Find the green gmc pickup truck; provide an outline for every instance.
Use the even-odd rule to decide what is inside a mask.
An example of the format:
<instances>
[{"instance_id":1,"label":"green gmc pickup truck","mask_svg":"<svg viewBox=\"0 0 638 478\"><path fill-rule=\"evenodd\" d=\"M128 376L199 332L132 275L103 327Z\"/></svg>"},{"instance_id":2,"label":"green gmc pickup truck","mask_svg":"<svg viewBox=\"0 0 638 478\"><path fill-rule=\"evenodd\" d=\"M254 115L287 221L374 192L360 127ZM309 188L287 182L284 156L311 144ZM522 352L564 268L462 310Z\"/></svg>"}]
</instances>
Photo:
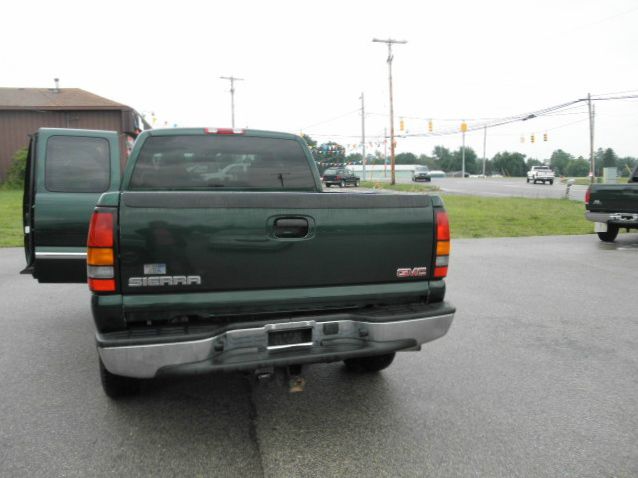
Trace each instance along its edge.
<instances>
[{"instance_id":1,"label":"green gmc pickup truck","mask_svg":"<svg viewBox=\"0 0 638 478\"><path fill-rule=\"evenodd\" d=\"M593 184L588 188L585 198L586 211L585 215L587 219L595 223L595 231L603 242L614 242L621 228L632 229L638 229L638 165L631 173L628 184Z\"/></svg>"},{"instance_id":2,"label":"green gmc pickup truck","mask_svg":"<svg viewBox=\"0 0 638 478\"><path fill-rule=\"evenodd\" d=\"M317 168L303 139L289 134L250 130L178 128L143 132L136 141L122 175L119 138L114 132L43 128L33 137L29 150L23 209L27 266L24 271L41 282L89 282L102 385L107 395L116 398L138 392L141 380L169 374L196 374L221 371L254 371L261 373L284 369L297 378L302 364L341 361L353 371L378 371L390 365L397 351L418 350L422 344L445 335L456 310L444 300L450 241L448 218L439 196L415 194L359 193L323 193Z\"/></svg>"}]
</instances>

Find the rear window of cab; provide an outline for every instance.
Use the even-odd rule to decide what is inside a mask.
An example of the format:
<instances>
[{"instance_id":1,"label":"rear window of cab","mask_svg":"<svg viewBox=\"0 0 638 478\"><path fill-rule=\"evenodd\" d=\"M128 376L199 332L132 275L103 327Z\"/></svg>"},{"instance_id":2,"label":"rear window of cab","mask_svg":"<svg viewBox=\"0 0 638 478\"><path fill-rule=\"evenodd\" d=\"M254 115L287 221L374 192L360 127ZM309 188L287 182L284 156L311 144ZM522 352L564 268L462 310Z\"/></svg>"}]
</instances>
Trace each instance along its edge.
<instances>
[{"instance_id":1,"label":"rear window of cab","mask_svg":"<svg viewBox=\"0 0 638 478\"><path fill-rule=\"evenodd\" d=\"M281 138L267 138L233 135L176 135L172 136L152 136L146 139L139 153L129 184L129 190L200 190L224 188L280 190L297 189L307 189L315 187L314 177L303 148L296 140Z\"/></svg>"}]
</instances>

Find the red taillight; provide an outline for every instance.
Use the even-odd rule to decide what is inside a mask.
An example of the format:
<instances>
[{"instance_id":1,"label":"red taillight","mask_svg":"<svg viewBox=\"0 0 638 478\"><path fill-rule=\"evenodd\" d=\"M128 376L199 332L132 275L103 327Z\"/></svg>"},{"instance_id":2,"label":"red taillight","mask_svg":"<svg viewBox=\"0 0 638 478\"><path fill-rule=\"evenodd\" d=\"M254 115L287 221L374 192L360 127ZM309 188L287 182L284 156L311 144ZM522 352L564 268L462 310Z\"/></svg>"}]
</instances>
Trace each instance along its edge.
<instances>
[{"instance_id":1,"label":"red taillight","mask_svg":"<svg viewBox=\"0 0 638 478\"><path fill-rule=\"evenodd\" d=\"M443 211L437 211L436 215L437 233L437 241L442 241L440 240L449 241L450 239L450 232L449 221L447 212Z\"/></svg>"},{"instance_id":2,"label":"red taillight","mask_svg":"<svg viewBox=\"0 0 638 478\"><path fill-rule=\"evenodd\" d=\"M242 129L226 128L205 128L205 133L208 134L231 135L236 134L243 134L244 130Z\"/></svg>"},{"instance_id":3,"label":"red taillight","mask_svg":"<svg viewBox=\"0 0 638 478\"><path fill-rule=\"evenodd\" d=\"M112 212L95 211L92 216L90 221L87 245L87 272L88 284L91 291L96 292L116 292L116 284L114 274L115 257L113 248L114 244L114 216Z\"/></svg>"},{"instance_id":4,"label":"red taillight","mask_svg":"<svg viewBox=\"0 0 638 478\"><path fill-rule=\"evenodd\" d=\"M450 231L448 215L446 211L437 211L435 215L436 221L436 253L435 257L434 278L441 279L447 277L450 247Z\"/></svg>"},{"instance_id":5,"label":"red taillight","mask_svg":"<svg viewBox=\"0 0 638 478\"><path fill-rule=\"evenodd\" d=\"M114 292L116 289L115 279L97 279L89 278L88 283L89 287L92 292Z\"/></svg>"},{"instance_id":6,"label":"red taillight","mask_svg":"<svg viewBox=\"0 0 638 478\"><path fill-rule=\"evenodd\" d=\"M336 178L336 180L340 180L343 178L340 176L336 176L335 180Z\"/></svg>"},{"instance_id":7,"label":"red taillight","mask_svg":"<svg viewBox=\"0 0 638 478\"><path fill-rule=\"evenodd\" d=\"M94 212L92 216L89 228L88 243L88 247L113 247L113 234L114 230L113 225L113 214L105 212Z\"/></svg>"},{"instance_id":8,"label":"red taillight","mask_svg":"<svg viewBox=\"0 0 638 478\"><path fill-rule=\"evenodd\" d=\"M588 187L588 188L586 191L584 200L585 204L589 204L591 195L591 187Z\"/></svg>"}]
</instances>

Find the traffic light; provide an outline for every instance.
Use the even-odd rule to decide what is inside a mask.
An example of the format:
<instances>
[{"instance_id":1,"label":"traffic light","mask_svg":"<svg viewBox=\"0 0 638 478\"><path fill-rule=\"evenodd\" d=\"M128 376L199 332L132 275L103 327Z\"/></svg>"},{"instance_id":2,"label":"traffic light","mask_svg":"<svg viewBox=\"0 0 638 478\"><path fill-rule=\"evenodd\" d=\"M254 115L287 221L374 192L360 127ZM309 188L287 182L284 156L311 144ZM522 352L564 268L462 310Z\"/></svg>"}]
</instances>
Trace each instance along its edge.
<instances>
[{"instance_id":1,"label":"traffic light","mask_svg":"<svg viewBox=\"0 0 638 478\"><path fill-rule=\"evenodd\" d=\"M429 120L428 123L428 132L432 133L433 131L433 124L432 120Z\"/></svg>"},{"instance_id":2,"label":"traffic light","mask_svg":"<svg viewBox=\"0 0 638 478\"><path fill-rule=\"evenodd\" d=\"M548 137L547 133L544 133L543 136L543 141L546 142L548 141Z\"/></svg>"},{"instance_id":3,"label":"traffic light","mask_svg":"<svg viewBox=\"0 0 638 478\"><path fill-rule=\"evenodd\" d=\"M401 118L400 121L400 131L402 131L403 132L405 128L405 123L403 118Z\"/></svg>"},{"instance_id":4,"label":"traffic light","mask_svg":"<svg viewBox=\"0 0 638 478\"><path fill-rule=\"evenodd\" d=\"M461 125L460 129L462 133L466 133L468 128L466 122L463 121L461 124Z\"/></svg>"},{"instance_id":5,"label":"traffic light","mask_svg":"<svg viewBox=\"0 0 638 478\"><path fill-rule=\"evenodd\" d=\"M533 143L535 142L535 136L533 133L530 138L530 142Z\"/></svg>"}]
</instances>

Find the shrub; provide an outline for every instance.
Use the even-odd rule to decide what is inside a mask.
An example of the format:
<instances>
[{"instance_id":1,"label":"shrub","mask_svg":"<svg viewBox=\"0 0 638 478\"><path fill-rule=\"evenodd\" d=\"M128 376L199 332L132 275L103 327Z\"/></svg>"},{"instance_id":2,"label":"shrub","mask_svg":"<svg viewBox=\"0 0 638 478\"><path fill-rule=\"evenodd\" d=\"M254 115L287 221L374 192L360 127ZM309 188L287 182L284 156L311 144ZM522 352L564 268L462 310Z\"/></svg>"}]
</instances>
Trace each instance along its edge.
<instances>
[{"instance_id":1,"label":"shrub","mask_svg":"<svg viewBox=\"0 0 638 478\"><path fill-rule=\"evenodd\" d=\"M21 148L13 155L10 166L7 173L5 184L10 187L15 188L23 188L26 166L26 160L28 152L28 148Z\"/></svg>"}]
</instances>

